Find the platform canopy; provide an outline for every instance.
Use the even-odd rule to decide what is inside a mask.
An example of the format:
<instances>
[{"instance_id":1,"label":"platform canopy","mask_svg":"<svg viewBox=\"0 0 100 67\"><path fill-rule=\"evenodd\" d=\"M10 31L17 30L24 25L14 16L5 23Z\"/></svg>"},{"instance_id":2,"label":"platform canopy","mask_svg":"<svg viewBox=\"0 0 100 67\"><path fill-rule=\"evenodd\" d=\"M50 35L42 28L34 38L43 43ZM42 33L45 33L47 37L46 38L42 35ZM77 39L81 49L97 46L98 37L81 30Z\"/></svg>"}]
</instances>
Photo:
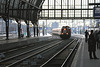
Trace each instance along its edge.
<instances>
[{"instance_id":1,"label":"platform canopy","mask_svg":"<svg viewBox=\"0 0 100 67\"><path fill-rule=\"evenodd\" d=\"M35 21L36 22L38 20L40 12L40 10L37 10L41 8L43 3L44 3L45 0L0 0L0 17L5 17L9 16L10 18L19 19L26 20L24 21L28 20L32 21L33 25Z\"/></svg>"},{"instance_id":2,"label":"platform canopy","mask_svg":"<svg viewBox=\"0 0 100 67\"><path fill-rule=\"evenodd\" d=\"M32 21L33 24L37 22L38 19L94 19L93 16L93 8L95 7L99 7L100 3L100 0L0 0L0 16L3 17L8 15L9 12L9 17L17 19L28 20Z\"/></svg>"}]
</instances>

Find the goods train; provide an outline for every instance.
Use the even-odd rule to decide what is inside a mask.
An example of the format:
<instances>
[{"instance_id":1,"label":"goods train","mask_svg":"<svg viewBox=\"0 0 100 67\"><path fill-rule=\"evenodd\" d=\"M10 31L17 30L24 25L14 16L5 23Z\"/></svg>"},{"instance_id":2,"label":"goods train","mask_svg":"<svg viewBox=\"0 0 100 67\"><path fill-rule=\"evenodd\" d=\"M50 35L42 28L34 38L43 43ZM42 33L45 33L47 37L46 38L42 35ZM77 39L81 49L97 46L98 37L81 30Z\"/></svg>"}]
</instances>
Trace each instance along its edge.
<instances>
[{"instance_id":1,"label":"goods train","mask_svg":"<svg viewBox=\"0 0 100 67\"><path fill-rule=\"evenodd\" d=\"M58 35L63 39L67 39L71 37L71 28L68 26L64 26L61 28L57 28L52 30L52 34L54 35Z\"/></svg>"}]
</instances>

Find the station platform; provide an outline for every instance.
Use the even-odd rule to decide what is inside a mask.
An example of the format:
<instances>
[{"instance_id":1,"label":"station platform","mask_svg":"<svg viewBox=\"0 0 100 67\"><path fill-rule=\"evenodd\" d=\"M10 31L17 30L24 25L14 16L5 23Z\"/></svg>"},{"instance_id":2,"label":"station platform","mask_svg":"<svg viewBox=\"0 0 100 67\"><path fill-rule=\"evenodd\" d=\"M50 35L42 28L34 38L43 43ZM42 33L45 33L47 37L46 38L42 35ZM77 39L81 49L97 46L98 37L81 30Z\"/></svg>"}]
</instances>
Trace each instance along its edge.
<instances>
[{"instance_id":1,"label":"station platform","mask_svg":"<svg viewBox=\"0 0 100 67\"><path fill-rule=\"evenodd\" d=\"M31 37L28 38L26 37L18 39L19 38L13 38L8 40L2 39L4 40L0 40L0 52L2 52L2 51L14 48L22 46L25 46L26 44L26 46L33 43L41 41L50 39L51 38L53 37L49 35L45 35L45 36Z\"/></svg>"},{"instance_id":2,"label":"station platform","mask_svg":"<svg viewBox=\"0 0 100 67\"><path fill-rule=\"evenodd\" d=\"M51 37L52 36L48 36L44 35L46 36L40 36L36 37L38 36L34 37L28 37L30 38L26 37L18 39L18 37L14 38L10 38L9 40L4 39L0 40L0 44L3 44L15 42L24 41L30 39L35 39L39 38L39 39L44 40L40 38Z\"/></svg>"},{"instance_id":3,"label":"station platform","mask_svg":"<svg viewBox=\"0 0 100 67\"><path fill-rule=\"evenodd\" d=\"M97 49L96 51L96 55L99 59L91 59L89 58L88 47L88 43L85 42L85 40L84 35L81 43L76 54L72 63L71 67L100 67L100 53L100 49Z\"/></svg>"}]
</instances>

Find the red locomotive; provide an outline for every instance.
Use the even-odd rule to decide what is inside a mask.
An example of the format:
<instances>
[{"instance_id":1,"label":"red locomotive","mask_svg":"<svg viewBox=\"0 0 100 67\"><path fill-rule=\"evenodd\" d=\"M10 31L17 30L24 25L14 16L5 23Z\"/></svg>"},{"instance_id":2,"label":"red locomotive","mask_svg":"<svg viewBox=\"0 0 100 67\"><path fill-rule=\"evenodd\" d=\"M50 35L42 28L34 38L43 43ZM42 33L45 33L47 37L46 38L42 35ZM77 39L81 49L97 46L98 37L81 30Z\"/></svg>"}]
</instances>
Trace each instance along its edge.
<instances>
[{"instance_id":1,"label":"red locomotive","mask_svg":"<svg viewBox=\"0 0 100 67\"><path fill-rule=\"evenodd\" d=\"M54 35L58 35L63 39L67 39L71 37L71 28L68 26L64 26L61 28L57 28L52 30L52 34Z\"/></svg>"}]
</instances>

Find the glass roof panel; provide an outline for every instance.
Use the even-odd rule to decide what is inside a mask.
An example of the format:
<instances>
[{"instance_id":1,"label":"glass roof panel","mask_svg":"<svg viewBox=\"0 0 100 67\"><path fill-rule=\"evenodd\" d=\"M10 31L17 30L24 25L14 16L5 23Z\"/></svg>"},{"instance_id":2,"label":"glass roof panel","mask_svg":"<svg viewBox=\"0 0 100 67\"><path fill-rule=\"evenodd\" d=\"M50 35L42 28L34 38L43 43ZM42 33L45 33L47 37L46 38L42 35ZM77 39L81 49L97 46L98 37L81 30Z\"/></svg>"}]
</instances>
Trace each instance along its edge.
<instances>
[{"instance_id":1,"label":"glass roof panel","mask_svg":"<svg viewBox=\"0 0 100 67\"><path fill-rule=\"evenodd\" d=\"M45 0L45 1L42 8L43 9L45 10L42 10L41 15L42 19L44 17L49 17L47 18L52 17L52 18L56 17L63 18L64 17L68 18L73 17L73 18L78 17L82 17L80 18L84 17L88 18L86 17L93 17L93 11L94 5L87 5L90 3L100 3L100 0Z\"/></svg>"}]
</instances>

